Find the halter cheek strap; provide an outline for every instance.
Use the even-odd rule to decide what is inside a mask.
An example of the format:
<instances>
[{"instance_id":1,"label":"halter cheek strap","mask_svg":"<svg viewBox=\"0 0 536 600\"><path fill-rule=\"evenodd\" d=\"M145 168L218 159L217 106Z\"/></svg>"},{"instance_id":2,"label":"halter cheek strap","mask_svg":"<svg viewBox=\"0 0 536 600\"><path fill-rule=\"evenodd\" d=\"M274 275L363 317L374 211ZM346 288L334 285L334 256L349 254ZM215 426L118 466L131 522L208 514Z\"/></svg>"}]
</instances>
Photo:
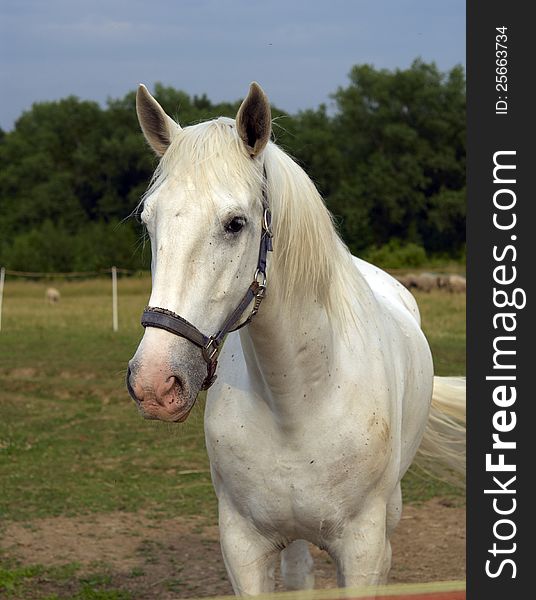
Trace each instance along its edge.
<instances>
[{"instance_id":1,"label":"halter cheek strap","mask_svg":"<svg viewBox=\"0 0 536 600\"><path fill-rule=\"evenodd\" d=\"M187 320L172 311L163 308L147 306L142 314L141 323L143 327L152 327L162 329L186 339L200 348L203 358L207 364L207 374L201 389L206 390L213 384L216 378L217 358L221 345L227 334L249 324L257 312L266 292L266 273L267 253L272 250L271 214L267 204L266 196L263 189L263 201L264 211L258 261L253 281L235 310L228 316L218 333L208 337ZM236 325L252 301L254 303L251 312L248 317L243 323Z\"/></svg>"}]
</instances>

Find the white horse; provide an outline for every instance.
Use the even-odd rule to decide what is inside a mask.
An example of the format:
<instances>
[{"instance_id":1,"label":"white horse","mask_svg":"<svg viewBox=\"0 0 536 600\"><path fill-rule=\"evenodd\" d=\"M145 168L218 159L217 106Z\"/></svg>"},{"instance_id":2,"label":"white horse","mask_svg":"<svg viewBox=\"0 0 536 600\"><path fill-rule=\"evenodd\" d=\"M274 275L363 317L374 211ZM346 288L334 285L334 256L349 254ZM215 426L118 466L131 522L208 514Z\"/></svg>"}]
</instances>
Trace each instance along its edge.
<instances>
[{"instance_id":1,"label":"white horse","mask_svg":"<svg viewBox=\"0 0 536 600\"><path fill-rule=\"evenodd\" d=\"M308 541L327 551L336 562L340 587L385 582L391 563L390 537L401 516L400 481L413 460L425 434L426 454L450 459L451 467L464 467L464 457L451 433L465 434L455 421L465 410L465 382L434 377L430 350L419 324L419 311L413 296L387 273L351 255L338 236L323 201L305 172L271 141L271 110L263 90L254 82L235 119L221 118L182 129L163 110L143 85L137 92L137 113L147 142L162 159L145 198L141 217L149 232L152 248L152 293L143 320L146 332L130 364L126 383L143 416L168 421L184 421L202 388L211 385L219 351L218 378L208 394L205 412L205 433L214 487L218 498L221 545L225 564L236 594L251 595L273 590L275 558L281 553L283 578L289 588L310 588L314 584ZM249 326L229 335L223 349L221 342L227 332L245 321L252 306L259 311Z\"/></svg>"}]
</instances>

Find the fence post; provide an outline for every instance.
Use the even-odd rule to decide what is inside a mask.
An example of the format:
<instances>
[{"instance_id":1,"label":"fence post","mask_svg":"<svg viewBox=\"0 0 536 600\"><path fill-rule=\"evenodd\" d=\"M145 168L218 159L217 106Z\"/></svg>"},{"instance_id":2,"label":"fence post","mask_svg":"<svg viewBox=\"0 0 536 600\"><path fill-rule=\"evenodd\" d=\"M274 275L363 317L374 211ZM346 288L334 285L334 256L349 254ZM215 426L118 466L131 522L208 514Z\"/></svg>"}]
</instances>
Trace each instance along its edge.
<instances>
[{"instance_id":1,"label":"fence post","mask_svg":"<svg viewBox=\"0 0 536 600\"><path fill-rule=\"evenodd\" d=\"M113 306L112 307L113 311L112 319L113 331L118 331L118 316L117 293L117 268L113 265L111 270L112 274L112 297L113 295L112 302Z\"/></svg>"},{"instance_id":2,"label":"fence post","mask_svg":"<svg viewBox=\"0 0 536 600\"><path fill-rule=\"evenodd\" d=\"M2 312L3 294L5 278L5 267L1 267L0 270L0 330L1 332L2 316Z\"/></svg>"}]
</instances>

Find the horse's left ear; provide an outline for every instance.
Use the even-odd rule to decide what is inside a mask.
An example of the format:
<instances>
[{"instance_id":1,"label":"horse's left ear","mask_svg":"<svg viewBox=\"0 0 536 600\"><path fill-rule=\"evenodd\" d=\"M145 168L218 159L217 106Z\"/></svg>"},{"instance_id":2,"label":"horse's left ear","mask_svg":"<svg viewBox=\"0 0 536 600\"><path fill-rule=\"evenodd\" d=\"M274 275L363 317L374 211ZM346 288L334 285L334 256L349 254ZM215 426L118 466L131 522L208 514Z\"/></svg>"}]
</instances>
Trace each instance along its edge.
<instances>
[{"instance_id":1,"label":"horse's left ear","mask_svg":"<svg viewBox=\"0 0 536 600\"><path fill-rule=\"evenodd\" d=\"M271 111L268 99L261 87L254 81L250 86L248 95L241 104L236 117L237 130L251 157L256 157L261 153L270 139L271 131Z\"/></svg>"}]
</instances>

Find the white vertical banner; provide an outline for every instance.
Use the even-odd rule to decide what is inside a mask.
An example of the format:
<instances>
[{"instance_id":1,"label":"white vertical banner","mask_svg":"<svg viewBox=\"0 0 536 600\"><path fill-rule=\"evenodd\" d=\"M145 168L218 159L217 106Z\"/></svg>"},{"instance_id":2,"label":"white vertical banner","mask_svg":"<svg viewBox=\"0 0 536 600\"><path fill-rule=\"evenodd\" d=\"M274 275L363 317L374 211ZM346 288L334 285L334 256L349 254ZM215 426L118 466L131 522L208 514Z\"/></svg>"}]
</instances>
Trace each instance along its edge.
<instances>
[{"instance_id":1,"label":"white vertical banner","mask_svg":"<svg viewBox=\"0 0 536 600\"><path fill-rule=\"evenodd\" d=\"M112 276L112 319L113 331L118 331L118 314L117 291L117 269L114 265L111 270Z\"/></svg>"},{"instance_id":2,"label":"white vertical banner","mask_svg":"<svg viewBox=\"0 0 536 600\"><path fill-rule=\"evenodd\" d=\"M0 270L0 330L1 332L2 318L2 312L3 294L5 278L5 267L1 267Z\"/></svg>"}]
</instances>

